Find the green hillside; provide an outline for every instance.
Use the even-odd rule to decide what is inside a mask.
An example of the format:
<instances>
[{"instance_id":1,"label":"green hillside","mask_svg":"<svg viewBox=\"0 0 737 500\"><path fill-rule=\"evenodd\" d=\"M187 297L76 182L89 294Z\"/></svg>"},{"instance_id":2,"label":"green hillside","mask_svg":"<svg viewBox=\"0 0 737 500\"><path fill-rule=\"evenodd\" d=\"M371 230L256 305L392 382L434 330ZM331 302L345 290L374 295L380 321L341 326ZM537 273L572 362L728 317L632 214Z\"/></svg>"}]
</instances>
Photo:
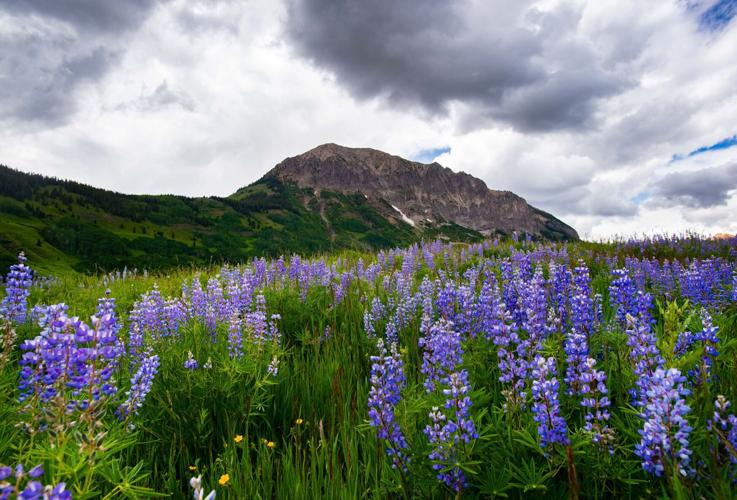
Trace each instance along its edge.
<instances>
[{"instance_id":1,"label":"green hillside","mask_svg":"<svg viewBox=\"0 0 737 500\"><path fill-rule=\"evenodd\" d=\"M25 173L0 165L0 269L15 262L17 253L22 249L45 272L77 271L88 272L127 268L163 269L176 266L227 261L241 261L254 256L271 256L287 253L312 254L340 249L368 250L404 245L423 238L446 237L455 240L473 241L482 238L479 233L451 223L431 228L416 228L386 215L390 209L359 194L347 195L324 191L318 194L266 177L226 198L214 197L193 198L170 195L128 195L96 188L75 182Z\"/></svg>"}]
</instances>

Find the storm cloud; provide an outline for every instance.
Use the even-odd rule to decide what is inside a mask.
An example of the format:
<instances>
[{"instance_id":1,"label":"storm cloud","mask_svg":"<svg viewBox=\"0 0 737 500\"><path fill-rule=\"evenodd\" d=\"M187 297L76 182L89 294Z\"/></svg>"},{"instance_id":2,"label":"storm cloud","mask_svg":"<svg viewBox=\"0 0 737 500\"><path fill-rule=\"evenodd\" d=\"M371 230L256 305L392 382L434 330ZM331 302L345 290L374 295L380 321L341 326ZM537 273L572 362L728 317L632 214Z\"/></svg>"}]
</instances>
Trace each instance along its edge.
<instances>
[{"instance_id":1,"label":"storm cloud","mask_svg":"<svg viewBox=\"0 0 737 500\"><path fill-rule=\"evenodd\" d=\"M137 28L146 18L158 2L154 0L135 0L123 2L102 2L94 0L6 0L0 4L0 121L15 122L26 128L45 128L58 126L67 122L77 109L77 90L87 84L97 82L119 61L124 49L119 37Z\"/></svg>"},{"instance_id":2,"label":"storm cloud","mask_svg":"<svg viewBox=\"0 0 737 500\"><path fill-rule=\"evenodd\" d=\"M575 35L581 18L580 10L565 5L551 11L541 11L531 1L497 0L484 2L437 0L377 1L365 2L350 0L290 0L286 25L287 35L300 55L310 59L318 66L334 73L340 82L359 98L382 97L395 104L415 104L432 113L445 113L454 102L468 104L464 123L472 128L488 125L489 120L506 122L523 131L576 129L593 125L595 101L619 92L633 83L621 75L604 69L603 57Z\"/></svg>"},{"instance_id":3,"label":"storm cloud","mask_svg":"<svg viewBox=\"0 0 737 500\"><path fill-rule=\"evenodd\" d=\"M737 58L737 0L664 0L643 5L641 0L256 0L246 2L229 0L0 0L0 162L19 169L72 179L121 192L225 196L258 178L280 161L326 142L373 148L442 165L483 179L491 189L510 190L574 226L585 237L692 229L707 232L737 232L737 146Z\"/></svg>"},{"instance_id":4,"label":"storm cloud","mask_svg":"<svg viewBox=\"0 0 737 500\"><path fill-rule=\"evenodd\" d=\"M660 180L655 187L661 199L660 203L675 202L689 207L706 208L722 205L726 205L731 191L737 190L737 164L706 168L690 171L669 173Z\"/></svg>"}]
</instances>

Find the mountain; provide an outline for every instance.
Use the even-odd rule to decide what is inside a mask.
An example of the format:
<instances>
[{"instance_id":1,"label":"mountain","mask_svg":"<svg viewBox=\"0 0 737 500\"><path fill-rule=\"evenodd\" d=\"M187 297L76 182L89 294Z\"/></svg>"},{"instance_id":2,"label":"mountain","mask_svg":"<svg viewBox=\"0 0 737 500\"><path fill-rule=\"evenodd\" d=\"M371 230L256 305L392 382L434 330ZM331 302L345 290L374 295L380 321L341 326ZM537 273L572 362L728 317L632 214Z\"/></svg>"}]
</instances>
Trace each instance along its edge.
<instances>
[{"instance_id":1,"label":"mountain","mask_svg":"<svg viewBox=\"0 0 737 500\"><path fill-rule=\"evenodd\" d=\"M414 226L432 227L441 222L451 221L484 234L526 232L532 235L554 240L579 239L576 231L549 214L531 206L522 198L511 192L492 190L481 180L463 172L457 173L436 163L426 164L411 161L370 148L350 148L327 143L298 156L287 158L266 175L284 182L294 182L300 187L347 193L360 193L380 205L383 200L393 208L385 215L389 216L399 214L405 221Z\"/></svg>"},{"instance_id":2,"label":"mountain","mask_svg":"<svg viewBox=\"0 0 737 500\"><path fill-rule=\"evenodd\" d=\"M351 149L329 144L285 160L259 180L227 197L189 197L169 195L126 195L70 181L25 173L0 165L0 270L8 267L22 249L40 271L48 272L109 270L127 268L168 268L181 265L243 260L256 256L273 256L285 253L311 254L342 249L366 250L406 245L421 239L445 238L462 241L478 241L485 235L524 231L536 236L556 240L577 238L576 232L550 215L533 208L512 193L487 190L483 182L466 174L457 174L436 164L423 165L370 149Z\"/></svg>"}]
</instances>

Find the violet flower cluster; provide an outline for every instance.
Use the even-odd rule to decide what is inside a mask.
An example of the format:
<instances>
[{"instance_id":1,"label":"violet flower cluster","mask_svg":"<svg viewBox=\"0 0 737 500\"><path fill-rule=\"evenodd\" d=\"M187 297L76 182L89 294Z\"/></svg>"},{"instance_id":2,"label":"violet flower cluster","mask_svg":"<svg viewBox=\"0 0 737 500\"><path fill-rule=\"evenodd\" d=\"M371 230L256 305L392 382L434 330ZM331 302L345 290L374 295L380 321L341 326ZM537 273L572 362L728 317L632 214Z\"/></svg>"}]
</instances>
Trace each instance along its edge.
<instances>
[{"instance_id":1,"label":"violet flower cluster","mask_svg":"<svg viewBox=\"0 0 737 500\"><path fill-rule=\"evenodd\" d=\"M585 418L586 423L584 429L591 433L593 442L608 448L609 452L613 454L614 430L607 425L610 418L609 410L610 402L608 395L608 390L606 386L606 374L601 370L595 369L595 360L589 357L586 361L588 372L588 386L581 392L584 396L581 401L581 406L587 408L587 412Z\"/></svg>"},{"instance_id":2,"label":"violet flower cluster","mask_svg":"<svg viewBox=\"0 0 737 500\"><path fill-rule=\"evenodd\" d=\"M119 364L119 360L123 353L123 345L116 336L119 329L112 306L109 302L105 314L99 318L92 316L92 328L76 317L71 318L66 315L67 307L63 304L48 306L38 320L43 329L40 335L21 344L24 353L20 361L20 402L33 399L25 409L30 411L36 408L34 401L43 408L50 409L52 400L62 399L66 408L65 413L70 414L76 410L86 411L92 404L96 406L101 398L115 395L117 388L113 376ZM57 404L53 408L62 406Z\"/></svg>"},{"instance_id":3,"label":"violet flower cluster","mask_svg":"<svg viewBox=\"0 0 737 500\"><path fill-rule=\"evenodd\" d=\"M729 462L731 466L730 476L736 481L735 472L737 469L737 416L727 412L732 404L722 395L718 395L714 403L714 410L712 418L707 423L707 429L713 433L719 446L716 451L718 461L722 464Z\"/></svg>"},{"instance_id":4,"label":"violet flower cluster","mask_svg":"<svg viewBox=\"0 0 737 500\"><path fill-rule=\"evenodd\" d=\"M657 340L650 323L631 316L627 316L627 344L630 348L630 357L634 365L634 372L636 379L636 387L631 391L635 405L642 406L645 402L650 385L649 380L657 370L664 368L664 361L656 344Z\"/></svg>"},{"instance_id":5,"label":"violet flower cluster","mask_svg":"<svg viewBox=\"0 0 737 500\"><path fill-rule=\"evenodd\" d=\"M126 392L127 400L119 406L117 413L121 420L126 420L133 414L137 414L151 389L160 364L158 355L154 355L149 352L143 356L139 366L131 379L131 388Z\"/></svg>"},{"instance_id":6,"label":"violet flower cluster","mask_svg":"<svg viewBox=\"0 0 737 500\"><path fill-rule=\"evenodd\" d=\"M368 401L370 425L377 428L377 436L386 442L386 453L392 460L392 467L405 470L408 462L408 457L405 451L408 445L395 417L395 408L401 399L401 391L406 384L403 368L403 363L397 349L396 344L392 344L388 352L385 346L383 340L379 339L377 343L379 355L371 357L372 364L371 375L371 387Z\"/></svg>"},{"instance_id":7,"label":"violet flower cluster","mask_svg":"<svg viewBox=\"0 0 737 500\"><path fill-rule=\"evenodd\" d=\"M639 309L637 299L637 289L635 283L629 276L627 269L613 269L612 272L613 279L609 285L610 305L615 309L617 322L622 326L627 325L627 315L633 316L637 316Z\"/></svg>"},{"instance_id":8,"label":"violet flower cluster","mask_svg":"<svg viewBox=\"0 0 737 500\"><path fill-rule=\"evenodd\" d=\"M510 407L519 408L524 407L526 395L524 389L526 384L527 370L527 364L525 360L526 353L519 337L516 326L503 301L499 300L498 290L496 288L491 292L494 298L492 307L491 318L487 327L487 335L497 347L498 367L500 371L499 381L508 385L502 392L507 401L504 405L504 410L508 411Z\"/></svg>"},{"instance_id":9,"label":"violet flower cluster","mask_svg":"<svg viewBox=\"0 0 737 500\"><path fill-rule=\"evenodd\" d=\"M424 431L430 443L434 446L428 457L433 463L433 469L439 472L436 477L458 493L467 484L465 475L458 465L463 445L478 437L473 420L469 416L469 409L472 403L468 394L470 387L466 370L451 373L448 378L447 387L442 390L446 400L443 411L438 407L433 407L429 415L431 424L427 425Z\"/></svg>"},{"instance_id":10,"label":"violet flower cluster","mask_svg":"<svg viewBox=\"0 0 737 500\"><path fill-rule=\"evenodd\" d=\"M72 496L71 491L67 490L65 482L61 482L55 485L48 485L44 486L39 480L44 473L42 465L37 465L29 470L26 470L22 464L18 464L13 468L6 465L0 465L0 499L4 500L14 498L28 500L71 500Z\"/></svg>"},{"instance_id":11,"label":"violet flower cluster","mask_svg":"<svg viewBox=\"0 0 737 500\"><path fill-rule=\"evenodd\" d=\"M690 476L695 472L690 464L692 452L689 447L689 436L692 429L685 416L691 411L684 398L691 393L684 386L685 378L678 369L672 368L666 370L658 367L653 374L647 378L648 387L645 402L641 416L644 420L643 428L639 432L642 440L636 445L635 454L642 459L642 467L646 472L660 476L673 469L683 476Z\"/></svg>"},{"instance_id":12,"label":"violet flower cluster","mask_svg":"<svg viewBox=\"0 0 737 500\"><path fill-rule=\"evenodd\" d=\"M431 327L427 336L419 339L419 344L423 349L423 363L420 372L426 376L424 385L428 393L434 391L437 385L444 383L446 379L462 361L463 352L460 335L453 327L453 324L445 319L441 318Z\"/></svg>"},{"instance_id":13,"label":"violet flower cluster","mask_svg":"<svg viewBox=\"0 0 737 500\"><path fill-rule=\"evenodd\" d=\"M541 442L541 446L544 450L550 445L560 444L565 446L570 444L567 433L566 423L560 413L560 405L558 396L559 384L556 375L556 369L555 358L551 357L546 358L539 355L535 358L531 373L532 383L531 390L534 402L532 408L534 419L538 425L538 432Z\"/></svg>"},{"instance_id":14,"label":"violet flower cluster","mask_svg":"<svg viewBox=\"0 0 737 500\"><path fill-rule=\"evenodd\" d=\"M18 256L18 263L11 266L5 281L6 287L6 296L0 304L0 317L4 317L10 321L17 324L21 324L25 323L27 314L27 301L32 283L33 274L31 269L26 264L27 259L22 251Z\"/></svg>"},{"instance_id":15,"label":"violet flower cluster","mask_svg":"<svg viewBox=\"0 0 737 500\"><path fill-rule=\"evenodd\" d=\"M594 303L591 294L591 280L588 269L581 261L575 269L574 267L573 282L573 289L571 299L571 326L576 331L590 336L593 332L595 319L594 314Z\"/></svg>"}]
</instances>

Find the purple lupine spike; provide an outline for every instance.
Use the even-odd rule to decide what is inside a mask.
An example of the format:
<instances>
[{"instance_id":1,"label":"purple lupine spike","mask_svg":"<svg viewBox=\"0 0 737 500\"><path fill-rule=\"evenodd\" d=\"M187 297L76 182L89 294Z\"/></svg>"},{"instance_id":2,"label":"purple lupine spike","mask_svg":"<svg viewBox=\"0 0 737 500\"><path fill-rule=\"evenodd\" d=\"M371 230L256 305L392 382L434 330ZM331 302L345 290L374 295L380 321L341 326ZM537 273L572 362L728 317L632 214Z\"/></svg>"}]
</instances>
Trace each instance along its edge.
<instances>
[{"instance_id":1,"label":"purple lupine spike","mask_svg":"<svg viewBox=\"0 0 737 500\"><path fill-rule=\"evenodd\" d=\"M695 379L694 384L698 386L711 381L711 367L714 359L719 353L717 349L717 345L720 339L717 335L719 328L714 325L710 314L703 308L701 312L702 326L702 331L694 336L694 340L700 341L704 347L699 366L692 374Z\"/></svg>"},{"instance_id":2,"label":"purple lupine spike","mask_svg":"<svg viewBox=\"0 0 737 500\"><path fill-rule=\"evenodd\" d=\"M427 425L424 431L433 447L428 457L433 463L433 469L439 472L436 477L458 493L467 485L466 478L461 468L457 465L463 444L478 438L474 423L469 417L468 410L472 403L467 394L470 389L467 372L463 370L450 374L447 381L448 385L443 391L446 399L444 411L437 407L433 407L429 416L431 424Z\"/></svg>"},{"instance_id":3,"label":"purple lupine spike","mask_svg":"<svg viewBox=\"0 0 737 500\"><path fill-rule=\"evenodd\" d=\"M33 274L32 270L26 265L27 259L22 251L18 256L18 263L11 266L5 280L6 288L6 296L0 304L0 317L5 317L10 321L17 324L21 324L25 323L27 315L27 300L30 293L30 288L32 284Z\"/></svg>"},{"instance_id":4,"label":"purple lupine spike","mask_svg":"<svg viewBox=\"0 0 737 500\"><path fill-rule=\"evenodd\" d=\"M538 433L540 437L541 446L544 450L550 445L560 444L566 446L570 444L567 433L566 422L560 414L560 406L558 398L559 384L556 377L555 357L546 358L539 355L535 359L531 373L532 383L533 408L534 418L538 425Z\"/></svg>"},{"instance_id":5,"label":"purple lupine spike","mask_svg":"<svg viewBox=\"0 0 737 500\"><path fill-rule=\"evenodd\" d=\"M602 371L595 368L595 360L589 357L586 361L588 373L588 388L582 392L584 396L581 401L581 406L587 408L587 413L585 417L586 422L584 429L592 434L592 441L603 447L608 448L609 452L613 454L614 430L608 426L610 402L607 395L608 391L606 385L606 374Z\"/></svg>"},{"instance_id":6,"label":"purple lupine spike","mask_svg":"<svg viewBox=\"0 0 737 500\"><path fill-rule=\"evenodd\" d=\"M228 335L228 351L231 358L239 359L242 355L242 346L241 323L240 318L236 312L233 312L229 322Z\"/></svg>"},{"instance_id":7,"label":"purple lupine spike","mask_svg":"<svg viewBox=\"0 0 737 500\"><path fill-rule=\"evenodd\" d=\"M587 336L574 330L570 330L566 335L564 343L564 350L567 356L566 362L567 366L564 381L566 384L566 394L571 395L582 395L588 392L592 378L592 374L588 364L589 352Z\"/></svg>"},{"instance_id":8,"label":"purple lupine spike","mask_svg":"<svg viewBox=\"0 0 737 500\"><path fill-rule=\"evenodd\" d=\"M651 326L648 322L644 322L639 318L628 316L626 320L628 327L626 331L627 335L627 344L630 348L630 357L634 365L634 372L637 379L636 384L636 388L632 390L633 399L636 405L641 405L645 404L647 391L650 386L648 379L654 374L657 369L662 369L664 365L664 361L656 344L657 340Z\"/></svg>"},{"instance_id":9,"label":"purple lupine spike","mask_svg":"<svg viewBox=\"0 0 737 500\"><path fill-rule=\"evenodd\" d=\"M630 277L626 269L613 269L611 273L614 279L611 282L609 287L610 301L611 306L616 312L616 320L621 326L625 326L627 322L627 315L637 316L639 311L637 299L637 290L634 282Z\"/></svg>"},{"instance_id":10,"label":"purple lupine spike","mask_svg":"<svg viewBox=\"0 0 737 500\"><path fill-rule=\"evenodd\" d=\"M423 363L421 371L426 377L424 385L428 393L433 391L438 383L442 383L450 373L454 371L456 366L462 362L463 351L459 333L453 329L453 323L441 318L431 328L428 336L419 339L419 343L423 350Z\"/></svg>"},{"instance_id":11,"label":"purple lupine spike","mask_svg":"<svg viewBox=\"0 0 737 500\"><path fill-rule=\"evenodd\" d=\"M731 467L730 476L734 479L737 468L737 417L733 414L727 414L728 410L732 404L722 395L718 395L714 403L714 410L712 418L707 423L707 429L711 431L715 436L717 442L720 446L716 449L718 464L724 464L729 462Z\"/></svg>"},{"instance_id":12,"label":"purple lupine spike","mask_svg":"<svg viewBox=\"0 0 737 500\"><path fill-rule=\"evenodd\" d=\"M524 347L527 353L528 361L532 360L535 354L541 347L542 341L546 338L550 331L547 323L548 313L545 283L541 267L538 266L530 282L520 282L520 297L524 310L524 318L521 324L521 328L527 333L527 337L523 341Z\"/></svg>"},{"instance_id":13,"label":"purple lupine spike","mask_svg":"<svg viewBox=\"0 0 737 500\"><path fill-rule=\"evenodd\" d=\"M66 485L62 482L55 485L49 485L43 486L38 480L43 474L43 469L41 465L35 466L27 472L22 464L17 464L14 469L5 465L0 465L0 496L3 500L12 498L25 499L71 500L72 496L70 491L66 489ZM8 481L12 475L14 476L12 482Z\"/></svg>"},{"instance_id":14,"label":"purple lupine spike","mask_svg":"<svg viewBox=\"0 0 737 500\"><path fill-rule=\"evenodd\" d=\"M159 366L159 359L158 355L153 355L149 352L144 355L138 368L131 379L131 388L126 392L127 396L127 400L119 406L117 413L121 420L127 420L133 414L137 415L153 385L153 381L157 373Z\"/></svg>"},{"instance_id":15,"label":"purple lupine spike","mask_svg":"<svg viewBox=\"0 0 737 500\"><path fill-rule=\"evenodd\" d=\"M393 467L406 470L409 459L405 451L409 447L395 417L395 408L401 399L401 391L406 384L403 368L403 363L397 349L396 344L392 344L389 353L380 338L376 344L379 351L379 356L372 356L371 385L368 401L370 425L377 428L377 436L386 442L386 453L391 458Z\"/></svg>"},{"instance_id":16,"label":"purple lupine spike","mask_svg":"<svg viewBox=\"0 0 737 500\"><path fill-rule=\"evenodd\" d=\"M526 354L518 334L516 325L506 308L505 304L499 297L498 289L494 287L492 293L494 297L490 323L488 327L487 335L498 348L497 353L499 361L499 369L501 373L499 381L509 386L501 391L506 400L504 407L505 412L510 409L510 405L514 408L520 408L524 407L526 395L524 391L527 374L527 364L524 358Z\"/></svg>"},{"instance_id":17,"label":"purple lupine spike","mask_svg":"<svg viewBox=\"0 0 737 500\"><path fill-rule=\"evenodd\" d=\"M185 360L184 364L184 368L188 370L193 371L197 369L199 365L192 352L188 350L187 360Z\"/></svg>"},{"instance_id":18,"label":"purple lupine spike","mask_svg":"<svg viewBox=\"0 0 737 500\"><path fill-rule=\"evenodd\" d=\"M571 299L571 325L574 330L589 336L593 333L595 317L594 316L594 302L591 296L591 280L588 269L580 260L578 265L575 269L574 267L573 284L573 289Z\"/></svg>"},{"instance_id":19,"label":"purple lupine spike","mask_svg":"<svg viewBox=\"0 0 737 500\"><path fill-rule=\"evenodd\" d=\"M692 452L689 448L689 434L692 429L685 417L691 411L684 398L691 393L682 385L686 380L678 369L673 368L666 370L659 368L648 378L647 398L641 415L644 420L643 427L640 431L641 441L636 445L635 454L642 459L642 467L646 472L660 476L668 469L675 469L681 476L690 476L695 474L690 462Z\"/></svg>"},{"instance_id":20,"label":"purple lupine spike","mask_svg":"<svg viewBox=\"0 0 737 500\"><path fill-rule=\"evenodd\" d=\"M363 318L364 330L366 333L367 338L372 339L376 336L375 335L374 320L369 310L365 310Z\"/></svg>"},{"instance_id":21,"label":"purple lupine spike","mask_svg":"<svg viewBox=\"0 0 737 500\"><path fill-rule=\"evenodd\" d=\"M244 319L244 325L248 330L251 336L251 341L256 344L262 344L268 340L268 326L266 314L266 308L265 297L260 293L256 298L256 306L254 310L246 315Z\"/></svg>"},{"instance_id":22,"label":"purple lupine spike","mask_svg":"<svg viewBox=\"0 0 737 500\"><path fill-rule=\"evenodd\" d=\"M553 290L552 297L552 306L561 325L565 325L568 320L568 305L571 300L571 293L570 284L572 280L571 273L564 264L556 265L551 264L552 286Z\"/></svg>"}]
</instances>

